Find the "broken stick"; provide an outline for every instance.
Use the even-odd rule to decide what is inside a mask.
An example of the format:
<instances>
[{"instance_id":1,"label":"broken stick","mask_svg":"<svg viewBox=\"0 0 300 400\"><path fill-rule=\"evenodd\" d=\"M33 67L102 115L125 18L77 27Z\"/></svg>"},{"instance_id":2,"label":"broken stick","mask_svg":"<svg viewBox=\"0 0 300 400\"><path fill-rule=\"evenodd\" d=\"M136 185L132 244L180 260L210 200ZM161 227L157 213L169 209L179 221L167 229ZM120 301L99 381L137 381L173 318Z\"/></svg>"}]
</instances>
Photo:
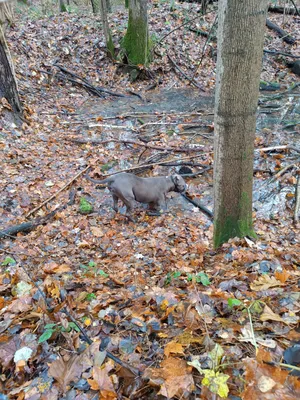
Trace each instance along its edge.
<instances>
[{"instance_id":1,"label":"broken stick","mask_svg":"<svg viewBox=\"0 0 300 400\"><path fill-rule=\"evenodd\" d=\"M37 211L45 205L50 201L56 197L69 186L80 176L90 168L90 166L88 166L78 173L60 189L55 193L43 202L43 203L36 207L27 214L26 217L27 218L31 215Z\"/></svg>"}]
</instances>

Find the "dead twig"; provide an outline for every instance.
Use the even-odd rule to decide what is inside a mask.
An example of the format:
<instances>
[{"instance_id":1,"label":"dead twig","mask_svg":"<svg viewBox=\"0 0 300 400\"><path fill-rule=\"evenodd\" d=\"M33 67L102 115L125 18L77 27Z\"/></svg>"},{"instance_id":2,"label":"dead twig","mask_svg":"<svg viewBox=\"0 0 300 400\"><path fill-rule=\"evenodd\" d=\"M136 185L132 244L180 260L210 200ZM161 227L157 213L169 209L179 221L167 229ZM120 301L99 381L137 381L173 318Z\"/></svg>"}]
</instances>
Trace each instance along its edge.
<instances>
[{"instance_id":1,"label":"dead twig","mask_svg":"<svg viewBox=\"0 0 300 400\"><path fill-rule=\"evenodd\" d=\"M66 74L69 75L79 81L78 83L82 82L83 86L84 86L90 90L95 94L105 93L118 97L128 97L125 95L120 93L116 93L106 89L100 87L96 87L90 83L87 79L83 78L82 78L78 75L70 71L58 64L54 64L55 67L59 69ZM77 83L76 80L75 83Z\"/></svg>"},{"instance_id":2,"label":"dead twig","mask_svg":"<svg viewBox=\"0 0 300 400\"><path fill-rule=\"evenodd\" d=\"M216 24L218 19L218 15L216 14L215 18L208 34L202 50L202 52L200 60L197 66L191 79L194 80L197 73L201 65L204 58L206 47L208 43L211 38L213 29Z\"/></svg>"},{"instance_id":3,"label":"dead twig","mask_svg":"<svg viewBox=\"0 0 300 400\"><path fill-rule=\"evenodd\" d=\"M282 146L277 146L262 148L255 149L256 152L261 152L259 151L266 152L270 151L285 150L291 150L300 153L300 149L296 148L298 147L287 145L280 145Z\"/></svg>"},{"instance_id":4,"label":"dead twig","mask_svg":"<svg viewBox=\"0 0 300 400\"><path fill-rule=\"evenodd\" d=\"M36 207L27 214L26 217L27 218L31 215L37 211L49 202L56 197L63 191L68 187L79 177L91 167L89 166L88 166L78 173L60 189L55 193L43 202L43 203Z\"/></svg>"},{"instance_id":5,"label":"dead twig","mask_svg":"<svg viewBox=\"0 0 300 400\"><path fill-rule=\"evenodd\" d=\"M44 225L52 218L53 218L56 213L61 211L65 209L68 205L72 205L74 202L75 197L76 193L74 190L71 190L69 195L69 199L68 203L61 206L52 211L45 216L44 217L40 217L32 221L12 226L1 231L0 232L0 238L8 237L14 239L13 235L14 235L20 232L28 232L37 227L37 226Z\"/></svg>"},{"instance_id":6,"label":"dead twig","mask_svg":"<svg viewBox=\"0 0 300 400\"><path fill-rule=\"evenodd\" d=\"M295 192L295 197L296 201L295 203L294 220L295 223L296 225L299 221L300 207L300 172L297 177L297 180Z\"/></svg>"},{"instance_id":7,"label":"dead twig","mask_svg":"<svg viewBox=\"0 0 300 400\"><path fill-rule=\"evenodd\" d=\"M196 202L190 198L190 197L183 193L181 193L181 196L187 200L189 202L200 209L203 213L211 219L213 219L213 212L211 211L199 202Z\"/></svg>"},{"instance_id":8,"label":"dead twig","mask_svg":"<svg viewBox=\"0 0 300 400\"><path fill-rule=\"evenodd\" d=\"M118 143L129 144L136 146L140 146L152 149L161 151L180 152L198 152L202 150L201 148L204 148L204 145L198 145L197 147L193 148L182 148L168 147L164 147L153 145L147 144L149 143L138 142L131 140L113 139L103 140L105 141L94 139L87 139L83 138L77 139L71 138L67 138L67 140L69 140L75 143L82 144L92 144L103 145L114 142L114 143Z\"/></svg>"},{"instance_id":9,"label":"dead twig","mask_svg":"<svg viewBox=\"0 0 300 400\"><path fill-rule=\"evenodd\" d=\"M189 77L177 64L171 57L169 54L167 54L168 58L177 70L193 85L202 91L205 92L205 91L201 86L196 83L194 79Z\"/></svg>"},{"instance_id":10,"label":"dead twig","mask_svg":"<svg viewBox=\"0 0 300 400\"><path fill-rule=\"evenodd\" d=\"M299 59L300 57L300 56L298 56L287 53L275 51L264 49L263 52L266 53L273 55L281 55L292 58L297 59Z\"/></svg>"}]
</instances>

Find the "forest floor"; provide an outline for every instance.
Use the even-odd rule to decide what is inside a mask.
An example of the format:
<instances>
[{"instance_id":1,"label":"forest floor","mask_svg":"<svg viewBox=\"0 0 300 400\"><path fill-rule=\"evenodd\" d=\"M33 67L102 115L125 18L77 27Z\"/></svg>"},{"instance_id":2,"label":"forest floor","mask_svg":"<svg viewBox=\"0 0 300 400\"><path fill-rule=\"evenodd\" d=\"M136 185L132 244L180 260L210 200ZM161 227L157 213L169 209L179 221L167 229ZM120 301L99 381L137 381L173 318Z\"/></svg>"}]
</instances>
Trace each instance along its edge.
<instances>
[{"instance_id":1,"label":"forest floor","mask_svg":"<svg viewBox=\"0 0 300 400\"><path fill-rule=\"evenodd\" d=\"M299 366L290 371L284 364L299 364L300 260L300 229L294 221L299 150L300 89L294 86L300 79L284 65L285 56L264 53L262 80L279 84L276 92L261 91L255 143L254 216L257 239L234 239L217 251L212 249L212 220L178 194L170 194L167 211L160 216L150 216L142 205L136 205L135 223L127 221L123 210L115 216L110 193L85 180L82 173L90 166L89 175L97 177L134 167L145 176L169 175L180 170L199 175L186 178L189 196L212 210L213 112L216 58L216 42L213 31L209 42L199 31L209 32L216 18L214 8L201 18L199 4L177 3L171 11L169 3L155 2L149 5L150 36L156 45L152 63L146 72L148 79L132 82L120 60L113 62L106 56L100 18L84 11L43 16L33 1L32 7L19 9L15 25L7 30L7 39L14 63L26 119L21 127L7 117L7 104L2 100L0 120L0 232L13 225L36 220L36 226L30 232L0 237L0 400L71 399L215 399L219 398L244 399L300 399ZM270 13L268 17L297 39L294 45L287 44L274 32L267 29L264 49L300 56L300 17ZM119 6L109 17L116 49L126 30L127 12ZM92 214L81 214L83 198L93 205ZM98 90L96 95L85 89L82 84ZM150 168L141 168L142 164L155 164ZM192 84L178 69L193 80Z\"/></svg>"}]
</instances>

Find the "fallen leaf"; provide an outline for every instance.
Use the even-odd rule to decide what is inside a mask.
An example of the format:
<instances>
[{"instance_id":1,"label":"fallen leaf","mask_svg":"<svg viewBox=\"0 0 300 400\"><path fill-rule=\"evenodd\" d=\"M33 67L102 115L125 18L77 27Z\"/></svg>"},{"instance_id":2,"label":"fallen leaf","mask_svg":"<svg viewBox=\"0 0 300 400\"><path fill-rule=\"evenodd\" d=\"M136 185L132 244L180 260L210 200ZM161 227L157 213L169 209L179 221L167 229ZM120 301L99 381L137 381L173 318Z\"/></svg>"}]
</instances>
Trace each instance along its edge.
<instances>
[{"instance_id":1,"label":"fallen leaf","mask_svg":"<svg viewBox=\"0 0 300 400\"><path fill-rule=\"evenodd\" d=\"M261 291L266 290L272 287L277 287L282 285L282 283L274 277L272 275L272 277L266 274L260 276L259 279L250 284L251 289L255 291Z\"/></svg>"},{"instance_id":2,"label":"fallen leaf","mask_svg":"<svg viewBox=\"0 0 300 400\"><path fill-rule=\"evenodd\" d=\"M183 348L181 344L174 341L170 341L165 347L164 352L165 356L169 357L170 354L184 354L184 352Z\"/></svg>"},{"instance_id":3,"label":"fallen leaf","mask_svg":"<svg viewBox=\"0 0 300 400\"><path fill-rule=\"evenodd\" d=\"M272 321L285 322L280 316L272 311L271 308L266 305L263 312L260 316L260 320L263 321L271 320Z\"/></svg>"}]
</instances>

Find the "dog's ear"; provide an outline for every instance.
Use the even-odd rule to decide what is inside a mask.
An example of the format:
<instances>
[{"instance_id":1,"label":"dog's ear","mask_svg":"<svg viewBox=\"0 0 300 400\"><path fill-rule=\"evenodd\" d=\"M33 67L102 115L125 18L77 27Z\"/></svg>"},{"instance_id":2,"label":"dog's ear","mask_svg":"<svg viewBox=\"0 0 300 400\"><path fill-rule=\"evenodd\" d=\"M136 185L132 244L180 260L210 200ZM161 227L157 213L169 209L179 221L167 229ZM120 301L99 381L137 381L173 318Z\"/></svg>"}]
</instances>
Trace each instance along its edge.
<instances>
[{"instance_id":1,"label":"dog's ear","mask_svg":"<svg viewBox=\"0 0 300 400\"><path fill-rule=\"evenodd\" d=\"M175 184L179 184L180 180L180 176L176 174L174 175L173 176L173 180Z\"/></svg>"}]
</instances>

